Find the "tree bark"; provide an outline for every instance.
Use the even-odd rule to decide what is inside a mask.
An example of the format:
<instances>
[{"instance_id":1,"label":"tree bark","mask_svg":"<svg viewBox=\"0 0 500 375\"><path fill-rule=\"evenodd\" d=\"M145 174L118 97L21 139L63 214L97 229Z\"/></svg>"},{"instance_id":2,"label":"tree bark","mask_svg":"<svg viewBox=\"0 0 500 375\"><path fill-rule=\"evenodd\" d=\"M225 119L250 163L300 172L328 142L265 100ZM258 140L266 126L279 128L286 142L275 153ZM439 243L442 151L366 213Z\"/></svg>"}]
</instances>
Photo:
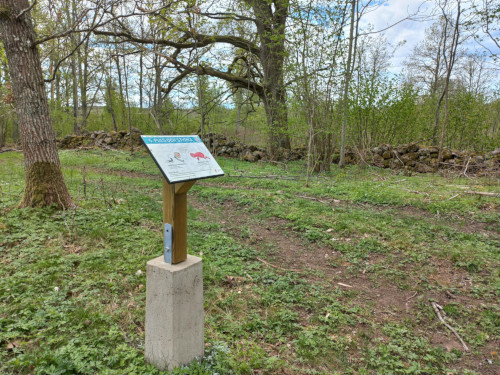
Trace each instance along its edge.
<instances>
[{"instance_id":1,"label":"tree bark","mask_svg":"<svg viewBox=\"0 0 500 375\"><path fill-rule=\"evenodd\" d=\"M79 62L80 84L81 112L82 118L79 128L80 131L86 128L86 124L88 116L88 97L87 93L89 77L88 63L89 47L89 39L87 39L83 46L83 56L79 49Z\"/></svg>"},{"instance_id":2,"label":"tree bark","mask_svg":"<svg viewBox=\"0 0 500 375\"><path fill-rule=\"evenodd\" d=\"M139 55L139 103L140 113L142 116L143 102L143 52L141 51Z\"/></svg>"},{"instance_id":3,"label":"tree bark","mask_svg":"<svg viewBox=\"0 0 500 375\"><path fill-rule=\"evenodd\" d=\"M443 147L447 124L449 115L448 110L449 104L449 86L451 73L453 69L456 60L457 46L458 48L460 34L459 25L461 13L461 1L457 0L457 12L452 38L452 43L450 49L450 54L449 59L445 58L447 72L446 76L445 85L443 92L445 95L445 114L441 129L441 132L439 144L439 150L437 164L437 169L443 160Z\"/></svg>"},{"instance_id":4,"label":"tree bark","mask_svg":"<svg viewBox=\"0 0 500 375\"><path fill-rule=\"evenodd\" d=\"M263 70L263 95L261 95L264 103L269 130L270 153L274 156L278 156L278 152L279 148L291 149L287 125L286 90L284 84L285 35L285 30L289 9L289 0L279 0L273 1L275 11L269 1L255 0L251 1L254 14L255 14L257 31L260 41L259 55Z\"/></svg>"},{"instance_id":5,"label":"tree bark","mask_svg":"<svg viewBox=\"0 0 500 375\"><path fill-rule=\"evenodd\" d=\"M78 80L77 57L75 53L71 55L70 62L72 80L72 84L73 122L73 133L79 136L80 132L78 118L79 101L78 94ZM71 4L71 12L68 5L66 9L66 14L70 23L71 24L76 18L76 2L77 1L73 0ZM75 33L72 33L70 37L71 43L71 48L75 48L78 43L77 36Z\"/></svg>"},{"instance_id":6,"label":"tree bark","mask_svg":"<svg viewBox=\"0 0 500 375\"><path fill-rule=\"evenodd\" d=\"M121 129L125 129L124 116L125 116L124 111L124 101L122 77L121 69L119 59L119 54L117 54L114 58L118 76L119 90L119 108L121 116Z\"/></svg>"},{"instance_id":7,"label":"tree bark","mask_svg":"<svg viewBox=\"0 0 500 375\"><path fill-rule=\"evenodd\" d=\"M35 35L29 11L24 11L30 7L28 0L0 0L0 32L9 66L17 115L21 132L21 140L24 153L25 171L25 188L20 207L30 207L54 205L63 209L73 207L74 203L64 182L57 150L56 141L48 106L44 85L38 50L32 45L35 40Z\"/></svg>"},{"instance_id":8,"label":"tree bark","mask_svg":"<svg viewBox=\"0 0 500 375\"><path fill-rule=\"evenodd\" d=\"M353 44L354 38L354 26L356 10L357 3L356 0L351 0L351 21L349 37L348 57L346 70L344 80L344 89L342 103L342 109L343 115L341 131L341 144L339 165L341 168L345 167L346 138L347 116L348 105L349 87L351 79L352 67Z\"/></svg>"},{"instance_id":9,"label":"tree bark","mask_svg":"<svg viewBox=\"0 0 500 375\"><path fill-rule=\"evenodd\" d=\"M113 124L113 128L115 132L119 129L117 129L117 124L114 110L113 97L113 92L111 74L107 81L106 89L109 109L112 119Z\"/></svg>"}]
</instances>

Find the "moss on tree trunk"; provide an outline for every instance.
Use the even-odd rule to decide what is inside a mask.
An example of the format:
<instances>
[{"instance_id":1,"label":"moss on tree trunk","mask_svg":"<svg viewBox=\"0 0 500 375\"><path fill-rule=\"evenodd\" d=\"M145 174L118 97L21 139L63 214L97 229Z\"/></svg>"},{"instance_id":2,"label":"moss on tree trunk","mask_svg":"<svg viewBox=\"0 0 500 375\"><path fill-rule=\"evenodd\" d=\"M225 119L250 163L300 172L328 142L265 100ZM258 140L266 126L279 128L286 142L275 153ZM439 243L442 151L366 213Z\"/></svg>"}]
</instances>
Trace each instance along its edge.
<instances>
[{"instance_id":1,"label":"moss on tree trunk","mask_svg":"<svg viewBox=\"0 0 500 375\"><path fill-rule=\"evenodd\" d=\"M63 181L63 178L60 166L56 164L47 162L38 162L33 164L26 169L26 180L23 198L19 207L42 207L51 205L55 205L59 208L65 209L75 206L64 184L56 183L56 181Z\"/></svg>"},{"instance_id":2,"label":"moss on tree trunk","mask_svg":"<svg viewBox=\"0 0 500 375\"><path fill-rule=\"evenodd\" d=\"M36 39L30 14L30 3L26 0L0 0L0 32L5 54L7 58L12 85L12 89L21 137L26 173L24 194L20 207L37 207L49 205L54 205L63 209L75 206L66 187L61 170L54 132L45 90L38 49L34 44Z\"/></svg>"}]
</instances>

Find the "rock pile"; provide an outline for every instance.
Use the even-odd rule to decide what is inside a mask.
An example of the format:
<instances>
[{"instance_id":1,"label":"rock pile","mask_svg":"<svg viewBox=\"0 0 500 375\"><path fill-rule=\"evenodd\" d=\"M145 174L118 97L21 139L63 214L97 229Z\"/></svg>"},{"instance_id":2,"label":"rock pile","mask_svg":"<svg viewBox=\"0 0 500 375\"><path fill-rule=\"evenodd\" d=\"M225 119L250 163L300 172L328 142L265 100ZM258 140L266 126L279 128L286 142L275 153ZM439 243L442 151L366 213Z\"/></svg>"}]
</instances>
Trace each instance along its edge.
<instances>
[{"instance_id":1,"label":"rock pile","mask_svg":"<svg viewBox=\"0 0 500 375\"><path fill-rule=\"evenodd\" d=\"M422 172L422 173L434 171L438 165L438 147L422 145L411 143L412 144L403 145L396 147L389 145L381 145L372 149L372 155L368 157L368 162L373 165L385 168L390 168L395 169L404 168L411 171ZM464 151L461 152L444 148L443 153L443 161L439 168L450 168L455 169L466 168L471 172L476 172L480 170L498 170L500 167L500 149L483 154Z\"/></svg>"},{"instance_id":2,"label":"rock pile","mask_svg":"<svg viewBox=\"0 0 500 375\"><path fill-rule=\"evenodd\" d=\"M201 138L212 154L216 156L231 157L252 162L267 158L268 155L265 149L254 146L248 146L241 142L232 140L222 134L209 133Z\"/></svg>"},{"instance_id":3,"label":"rock pile","mask_svg":"<svg viewBox=\"0 0 500 375\"><path fill-rule=\"evenodd\" d=\"M429 146L413 143L394 147L388 144L377 146L365 154L361 155L348 147L346 151L346 164L354 164L364 161L371 165L384 168L399 169L404 169L423 173L435 171L437 166L438 148L434 146ZM98 147L106 149L117 149L130 148L132 142L134 148L143 146L140 137L141 133L140 129L132 128L131 133L126 130L106 132L102 131L88 132L81 135L68 135L58 140L58 146L62 149L67 149L83 147ZM446 148L443 151L443 161L439 168L461 170L467 169L469 173L485 172L498 174L500 170L500 148L484 154L464 151L460 152ZM201 138L214 156L230 157L251 162L270 159L268 152L263 148L252 145L247 145L239 141L232 140L222 134L208 133ZM275 159L285 161L301 160L307 158L307 148L297 148L292 150L279 149ZM338 163L338 154L333 156L332 163Z\"/></svg>"},{"instance_id":4,"label":"rock pile","mask_svg":"<svg viewBox=\"0 0 500 375\"><path fill-rule=\"evenodd\" d=\"M203 141L212 153L217 156L232 157L247 161L254 162L262 159L265 160L270 157L266 149L251 145L250 146L238 141L234 141L223 135L212 133L207 133L202 139ZM291 150L280 148L275 158L276 160L290 161L303 159L306 155L306 148L298 148Z\"/></svg>"},{"instance_id":5,"label":"rock pile","mask_svg":"<svg viewBox=\"0 0 500 375\"><path fill-rule=\"evenodd\" d=\"M132 128L130 133L126 130L106 132L102 130L91 132L85 132L81 135L68 135L57 140L58 147L62 149L72 149L82 147L98 147L106 149L112 148L113 149L117 149L130 148L133 143L134 148L142 145L140 137L141 133L140 129Z\"/></svg>"}]
</instances>

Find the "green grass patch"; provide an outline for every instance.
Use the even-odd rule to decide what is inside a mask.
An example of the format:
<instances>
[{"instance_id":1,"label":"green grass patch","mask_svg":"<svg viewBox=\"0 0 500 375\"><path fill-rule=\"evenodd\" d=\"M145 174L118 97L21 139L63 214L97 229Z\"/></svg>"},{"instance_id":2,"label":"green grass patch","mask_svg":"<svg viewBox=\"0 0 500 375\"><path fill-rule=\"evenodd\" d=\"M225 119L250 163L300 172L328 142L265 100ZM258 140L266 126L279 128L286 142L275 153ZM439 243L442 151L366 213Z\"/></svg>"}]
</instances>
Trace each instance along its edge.
<instances>
[{"instance_id":1,"label":"green grass patch","mask_svg":"<svg viewBox=\"0 0 500 375\"><path fill-rule=\"evenodd\" d=\"M499 360L489 349L498 336L500 313L497 302L500 294L499 199L465 194L468 190L500 192L499 182L491 179L446 178L432 175L404 176L386 169L350 167L311 177L307 187L303 161L286 164L248 163L230 159L219 159L227 177L197 182L188 196L198 205L189 207L189 253L204 257L205 327L206 354L202 360L175 370L173 374L407 374L478 373L476 363L499 368ZM65 179L78 208L64 212L46 209L17 209L25 181L22 154L9 152L0 155L0 374L167 374L144 362L145 263L152 258L161 255L161 179L156 166L146 153L77 150L60 152ZM469 355L434 340L436 330L451 343L455 338L437 319L429 301L441 302L447 321L462 335L473 351ZM262 232L278 229L284 240L276 243ZM285 240L295 238L299 253L289 253ZM295 270L303 259L308 260L311 266ZM230 213L238 216L240 221L231 223Z\"/></svg>"}]
</instances>

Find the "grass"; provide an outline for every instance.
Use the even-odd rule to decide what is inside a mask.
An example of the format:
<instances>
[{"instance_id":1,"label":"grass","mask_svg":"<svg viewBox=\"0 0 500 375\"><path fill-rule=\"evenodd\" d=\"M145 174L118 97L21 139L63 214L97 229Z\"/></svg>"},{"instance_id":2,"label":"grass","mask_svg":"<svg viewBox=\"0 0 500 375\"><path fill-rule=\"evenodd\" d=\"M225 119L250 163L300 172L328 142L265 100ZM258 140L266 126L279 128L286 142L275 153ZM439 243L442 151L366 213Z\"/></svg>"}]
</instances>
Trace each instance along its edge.
<instances>
[{"instance_id":1,"label":"grass","mask_svg":"<svg viewBox=\"0 0 500 375\"><path fill-rule=\"evenodd\" d=\"M497 351L500 331L499 199L463 193L468 190L500 192L498 179L471 179L434 175L405 176L389 170L352 167L313 177L306 187L303 164L248 163L221 158L226 177L197 182L189 194L189 253L203 257L204 273L206 353L203 360L176 370L176 374L478 374L500 369ZM23 187L22 154L0 153L0 374L163 374L143 360L146 261L161 254L161 181L156 167L149 156L140 153L132 156L118 151L61 151L65 180L79 208L65 212L43 209L17 209ZM472 349L465 353L455 337L438 320L430 302L440 303L448 321Z\"/></svg>"}]
</instances>

